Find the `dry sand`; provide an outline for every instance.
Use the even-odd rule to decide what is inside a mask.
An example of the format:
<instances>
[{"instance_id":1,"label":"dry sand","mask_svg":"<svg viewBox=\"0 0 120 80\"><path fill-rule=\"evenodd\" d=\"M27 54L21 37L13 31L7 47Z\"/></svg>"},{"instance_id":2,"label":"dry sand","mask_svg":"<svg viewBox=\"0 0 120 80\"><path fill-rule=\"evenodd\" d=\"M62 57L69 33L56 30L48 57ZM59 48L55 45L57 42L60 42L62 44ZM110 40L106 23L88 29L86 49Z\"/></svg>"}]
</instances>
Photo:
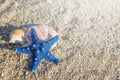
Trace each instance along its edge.
<instances>
[{"instance_id":1,"label":"dry sand","mask_svg":"<svg viewBox=\"0 0 120 80\"><path fill-rule=\"evenodd\" d=\"M3 1L4 0L0 0L0 56L0 80L120 80L120 0L5 0L4 4ZM20 55L18 58L13 50L15 46L11 45L8 44L9 36L9 32L14 29L20 27L24 25L28 25L30 24L44 24L54 28L57 31L61 38L58 42L57 46L53 49L51 50L55 56L61 60L61 62L58 66L52 63L47 61L43 61L40 65L36 72L34 74L29 71L31 60L27 55Z\"/></svg>"}]
</instances>

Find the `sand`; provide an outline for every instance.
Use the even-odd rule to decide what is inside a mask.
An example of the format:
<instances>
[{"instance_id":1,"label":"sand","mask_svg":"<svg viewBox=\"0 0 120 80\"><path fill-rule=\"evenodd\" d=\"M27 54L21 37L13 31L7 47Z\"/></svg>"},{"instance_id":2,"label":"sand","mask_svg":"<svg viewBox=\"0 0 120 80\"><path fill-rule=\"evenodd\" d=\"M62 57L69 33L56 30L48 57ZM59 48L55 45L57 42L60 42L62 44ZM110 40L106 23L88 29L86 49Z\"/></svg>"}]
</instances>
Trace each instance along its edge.
<instances>
[{"instance_id":1,"label":"sand","mask_svg":"<svg viewBox=\"0 0 120 80\"><path fill-rule=\"evenodd\" d=\"M120 0L6 0L2 2L4 0L0 0L0 80L120 80ZM24 25L29 25L31 24L42 24L47 25L54 28L58 33L60 37L60 39L57 44L57 46L53 49L51 49L51 51L55 56L61 60L61 63L58 65L56 65L51 62L46 61L42 61L37 70L35 73L31 73L29 69L32 61L28 55L19 55L18 57L13 49L16 45L10 45L8 41L10 32L16 28L24 27Z\"/></svg>"}]
</instances>

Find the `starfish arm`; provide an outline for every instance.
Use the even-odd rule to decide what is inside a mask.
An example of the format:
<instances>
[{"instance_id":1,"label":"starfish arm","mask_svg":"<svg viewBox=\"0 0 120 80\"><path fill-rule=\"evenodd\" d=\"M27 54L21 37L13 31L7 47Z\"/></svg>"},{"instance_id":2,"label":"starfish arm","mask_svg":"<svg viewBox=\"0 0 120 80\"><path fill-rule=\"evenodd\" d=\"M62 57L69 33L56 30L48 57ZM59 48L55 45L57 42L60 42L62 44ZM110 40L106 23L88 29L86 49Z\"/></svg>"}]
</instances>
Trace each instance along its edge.
<instances>
[{"instance_id":1,"label":"starfish arm","mask_svg":"<svg viewBox=\"0 0 120 80\"><path fill-rule=\"evenodd\" d=\"M46 57L45 58L45 59L56 64L59 64L60 63L59 59L57 59L54 55L53 56L49 50L46 55L48 56Z\"/></svg>"},{"instance_id":2,"label":"starfish arm","mask_svg":"<svg viewBox=\"0 0 120 80\"><path fill-rule=\"evenodd\" d=\"M24 53L29 55L32 56L32 52L31 54L29 46L25 46L27 47L21 47L15 48L15 51L19 54L24 54Z\"/></svg>"},{"instance_id":3,"label":"starfish arm","mask_svg":"<svg viewBox=\"0 0 120 80\"><path fill-rule=\"evenodd\" d=\"M32 42L35 43L40 43L41 41L37 35L37 34L34 28L32 28L30 32L32 37Z\"/></svg>"},{"instance_id":4,"label":"starfish arm","mask_svg":"<svg viewBox=\"0 0 120 80\"><path fill-rule=\"evenodd\" d=\"M31 69L32 72L36 72L35 71L38 67L42 59L43 58L39 55L41 54L36 52L35 54L36 54L33 58L33 63Z\"/></svg>"},{"instance_id":5,"label":"starfish arm","mask_svg":"<svg viewBox=\"0 0 120 80\"><path fill-rule=\"evenodd\" d=\"M50 40L44 43L48 46L49 49L57 40L58 42L59 36L58 35L56 36Z\"/></svg>"}]
</instances>

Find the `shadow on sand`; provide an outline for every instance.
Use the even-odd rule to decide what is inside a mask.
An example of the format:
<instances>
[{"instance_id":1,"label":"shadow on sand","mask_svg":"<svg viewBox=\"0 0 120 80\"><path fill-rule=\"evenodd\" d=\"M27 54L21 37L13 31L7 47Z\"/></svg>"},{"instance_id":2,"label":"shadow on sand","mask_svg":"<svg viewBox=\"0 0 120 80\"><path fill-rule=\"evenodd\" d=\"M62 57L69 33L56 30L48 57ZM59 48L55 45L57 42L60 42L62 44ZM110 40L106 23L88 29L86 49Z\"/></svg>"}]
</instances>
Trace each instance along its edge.
<instances>
[{"instance_id":1,"label":"shadow on sand","mask_svg":"<svg viewBox=\"0 0 120 80\"><path fill-rule=\"evenodd\" d=\"M13 46L17 44L12 44L8 43L9 39L10 32L16 29L17 29L19 28L10 24L6 24L6 26L0 26L0 37L1 39L0 48L9 49L11 50L15 47Z\"/></svg>"},{"instance_id":2,"label":"shadow on sand","mask_svg":"<svg viewBox=\"0 0 120 80\"><path fill-rule=\"evenodd\" d=\"M16 29L27 28L31 26L37 25L35 24L30 24L26 25L16 26L10 24L6 24L6 26L0 26L0 35L1 41L4 41L0 43L0 48L2 48L12 50L16 47L20 46L22 45L18 44L9 43L10 38L9 37L11 32ZM3 44L3 42L4 42L4 43Z\"/></svg>"}]
</instances>

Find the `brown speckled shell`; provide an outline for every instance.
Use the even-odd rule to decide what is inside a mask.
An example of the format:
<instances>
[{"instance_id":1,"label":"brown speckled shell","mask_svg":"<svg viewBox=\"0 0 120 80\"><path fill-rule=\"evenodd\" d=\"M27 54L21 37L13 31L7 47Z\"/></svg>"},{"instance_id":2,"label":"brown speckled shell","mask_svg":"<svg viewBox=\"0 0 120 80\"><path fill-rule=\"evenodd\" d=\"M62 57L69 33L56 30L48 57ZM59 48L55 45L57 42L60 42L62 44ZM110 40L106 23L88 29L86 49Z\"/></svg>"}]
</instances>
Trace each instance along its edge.
<instances>
[{"instance_id":1,"label":"brown speckled shell","mask_svg":"<svg viewBox=\"0 0 120 80\"><path fill-rule=\"evenodd\" d=\"M24 44L25 42L24 34L25 36L24 31L23 29L18 29L13 31L12 31L10 35L10 41L8 42L13 43L17 43Z\"/></svg>"}]
</instances>

